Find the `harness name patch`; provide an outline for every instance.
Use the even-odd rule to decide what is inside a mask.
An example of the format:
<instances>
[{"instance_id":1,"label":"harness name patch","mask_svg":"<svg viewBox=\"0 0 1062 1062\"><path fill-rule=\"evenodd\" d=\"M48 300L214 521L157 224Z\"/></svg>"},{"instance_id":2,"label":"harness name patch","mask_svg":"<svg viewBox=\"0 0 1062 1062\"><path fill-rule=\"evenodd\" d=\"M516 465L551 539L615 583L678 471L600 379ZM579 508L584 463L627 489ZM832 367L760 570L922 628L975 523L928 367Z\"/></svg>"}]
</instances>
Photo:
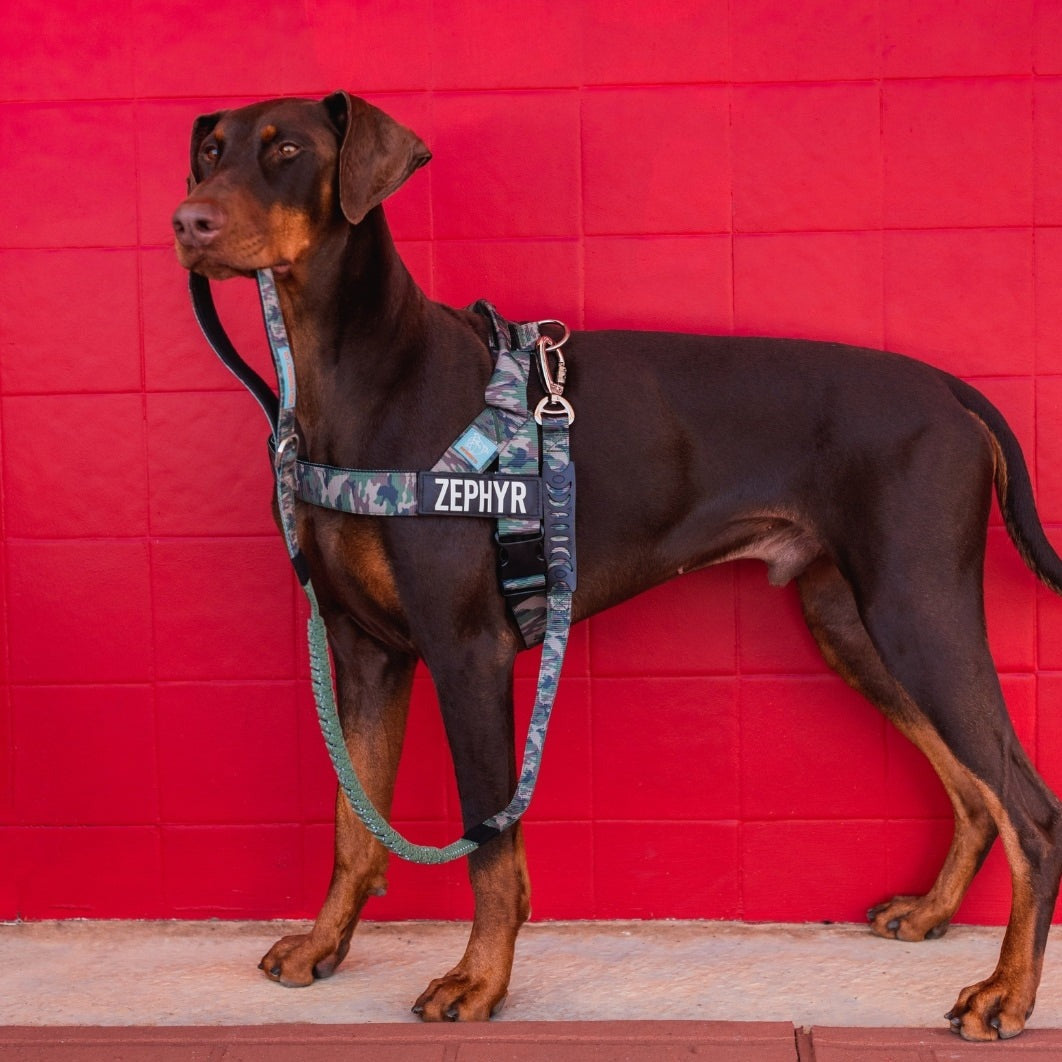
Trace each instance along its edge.
<instances>
[{"instance_id":1,"label":"harness name patch","mask_svg":"<svg viewBox=\"0 0 1062 1062\"><path fill-rule=\"evenodd\" d=\"M471 516L495 518L504 517L514 518L539 517L542 511L541 482L538 477L504 475L458 474L443 474L423 472L418 474L418 512L422 515L440 515Z\"/></svg>"}]
</instances>

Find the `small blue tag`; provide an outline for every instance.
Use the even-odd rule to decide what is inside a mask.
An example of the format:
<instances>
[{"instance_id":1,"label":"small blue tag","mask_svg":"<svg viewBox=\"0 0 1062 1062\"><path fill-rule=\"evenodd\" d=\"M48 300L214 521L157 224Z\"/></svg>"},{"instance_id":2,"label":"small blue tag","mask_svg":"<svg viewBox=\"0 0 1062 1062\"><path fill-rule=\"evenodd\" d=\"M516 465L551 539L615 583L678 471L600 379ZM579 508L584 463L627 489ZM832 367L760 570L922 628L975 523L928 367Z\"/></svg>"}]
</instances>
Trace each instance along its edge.
<instances>
[{"instance_id":1,"label":"small blue tag","mask_svg":"<svg viewBox=\"0 0 1062 1062\"><path fill-rule=\"evenodd\" d=\"M468 462L478 472L487 466L494 458L498 450L497 444L484 435L474 426L470 426L452 445L451 449L457 453Z\"/></svg>"}]
</instances>

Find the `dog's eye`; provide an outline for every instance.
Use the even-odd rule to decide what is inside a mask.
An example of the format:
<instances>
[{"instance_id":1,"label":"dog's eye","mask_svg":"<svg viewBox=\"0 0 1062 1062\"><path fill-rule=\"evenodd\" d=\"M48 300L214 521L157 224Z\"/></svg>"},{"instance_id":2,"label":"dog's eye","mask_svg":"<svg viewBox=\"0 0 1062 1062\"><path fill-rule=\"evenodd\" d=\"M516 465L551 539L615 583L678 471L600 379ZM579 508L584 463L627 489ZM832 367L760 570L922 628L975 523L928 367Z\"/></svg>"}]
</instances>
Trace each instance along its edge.
<instances>
[{"instance_id":1,"label":"dog's eye","mask_svg":"<svg viewBox=\"0 0 1062 1062\"><path fill-rule=\"evenodd\" d=\"M206 161L212 164L216 163L220 157L221 152L219 146L215 143L211 143L206 145L202 148L200 153L202 158Z\"/></svg>"},{"instance_id":2,"label":"dog's eye","mask_svg":"<svg viewBox=\"0 0 1062 1062\"><path fill-rule=\"evenodd\" d=\"M278 146L277 151L280 157L287 159L292 158L299 154L302 149L299 145L292 142L283 142Z\"/></svg>"}]
</instances>

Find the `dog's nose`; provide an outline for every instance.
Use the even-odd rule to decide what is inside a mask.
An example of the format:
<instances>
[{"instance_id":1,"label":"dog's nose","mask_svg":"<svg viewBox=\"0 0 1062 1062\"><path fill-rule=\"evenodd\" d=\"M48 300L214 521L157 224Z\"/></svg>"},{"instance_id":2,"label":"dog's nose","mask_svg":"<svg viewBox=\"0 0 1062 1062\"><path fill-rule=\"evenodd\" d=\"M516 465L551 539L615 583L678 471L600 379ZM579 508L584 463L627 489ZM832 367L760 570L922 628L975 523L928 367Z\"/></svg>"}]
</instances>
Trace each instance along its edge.
<instances>
[{"instance_id":1,"label":"dog's nose","mask_svg":"<svg viewBox=\"0 0 1062 1062\"><path fill-rule=\"evenodd\" d=\"M210 245L219 234L224 224L224 214L216 204L206 201L185 201L175 211L172 221L177 240L184 247L201 249Z\"/></svg>"}]
</instances>

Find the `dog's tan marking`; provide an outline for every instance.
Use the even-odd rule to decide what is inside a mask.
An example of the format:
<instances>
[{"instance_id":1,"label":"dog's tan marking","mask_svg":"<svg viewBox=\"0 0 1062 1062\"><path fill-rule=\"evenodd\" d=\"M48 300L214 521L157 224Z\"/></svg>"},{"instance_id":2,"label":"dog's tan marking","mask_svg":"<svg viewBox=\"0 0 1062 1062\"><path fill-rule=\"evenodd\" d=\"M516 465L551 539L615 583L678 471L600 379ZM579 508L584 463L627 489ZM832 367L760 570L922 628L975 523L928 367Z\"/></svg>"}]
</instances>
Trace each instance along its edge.
<instances>
[{"instance_id":1,"label":"dog's tan marking","mask_svg":"<svg viewBox=\"0 0 1062 1062\"><path fill-rule=\"evenodd\" d=\"M386 892L388 855L353 812L342 790L336 799L334 865L328 893L310 933L287 936L278 941L262 959L259 967L272 979L290 987L308 986L315 979L330 976L346 956L361 912L369 897ZM366 656L366 666L371 666L370 687L356 696L348 689L360 677L354 674L357 658L348 659L342 647L336 652L337 676L346 745L352 761L370 799L385 817L390 814L404 733L413 668L409 661L405 669L391 666L378 658Z\"/></svg>"},{"instance_id":2,"label":"dog's tan marking","mask_svg":"<svg viewBox=\"0 0 1062 1062\"><path fill-rule=\"evenodd\" d=\"M948 857L931 891L902 913L903 921L915 931L909 936L881 931L886 919L900 917L904 898L897 898L872 921L875 932L914 940L918 929L952 917L976 871L989 824L998 832L1006 853L1012 880L1012 909L996 969L990 977L963 990L953 1010L959 1033L967 1040L990 1040L1018 1035L1031 1013L1042 966L1042 951L1036 940L1037 900L1032 868L1010 817L993 789L958 762L928 721L895 720L898 727L928 757L951 798L956 816L956 830Z\"/></svg>"},{"instance_id":3,"label":"dog's tan marking","mask_svg":"<svg viewBox=\"0 0 1062 1062\"><path fill-rule=\"evenodd\" d=\"M937 774L952 804L955 818L955 827L948 853L933 885L924 896L900 896L871 910L871 926L876 935L910 941L942 936L953 917L978 869L985 848L995 831L994 821L981 795L982 785L955 758L932 725L909 703L910 718L893 718L894 724L927 758Z\"/></svg>"},{"instance_id":4,"label":"dog's tan marking","mask_svg":"<svg viewBox=\"0 0 1062 1062\"><path fill-rule=\"evenodd\" d=\"M442 977L433 980L414 1005L414 1010L425 1020L486 1020L499 1009L507 994L518 931L530 915L530 887L522 832L518 823L507 833L493 840L493 851L476 853L470 859L470 874L476 901L473 926L465 952L459 964Z\"/></svg>"},{"instance_id":5,"label":"dog's tan marking","mask_svg":"<svg viewBox=\"0 0 1062 1062\"><path fill-rule=\"evenodd\" d=\"M309 218L305 211L282 204L274 204L269 207L266 217L267 230L271 235L276 257L292 263L311 246L315 235Z\"/></svg>"},{"instance_id":6,"label":"dog's tan marking","mask_svg":"<svg viewBox=\"0 0 1062 1062\"><path fill-rule=\"evenodd\" d=\"M399 595L392 566L388 558L377 525L359 523L344 529L343 544L348 570L355 572L368 595L389 611L399 608Z\"/></svg>"},{"instance_id":7,"label":"dog's tan marking","mask_svg":"<svg viewBox=\"0 0 1062 1062\"><path fill-rule=\"evenodd\" d=\"M962 991L952 1012L960 1033L965 1039L978 1041L1010 1038L1021 1032L1034 1007L1036 990L1042 971L1043 953L1036 940L1037 905L1032 869L1009 816L996 795L987 785L973 778L997 824L1010 866L1013 894L1011 912L996 969L990 977Z\"/></svg>"},{"instance_id":8,"label":"dog's tan marking","mask_svg":"<svg viewBox=\"0 0 1062 1062\"><path fill-rule=\"evenodd\" d=\"M880 936L905 940L919 940L943 935L996 832L993 821L970 777L905 690L885 668L861 620L849 584L828 560L813 563L800 578L800 590L806 621L827 662L846 682L873 702L929 760L945 788L954 809L955 828L949 852L931 889L925 896L900 896L871 908L868 915L873 931Z\"/></svg>"}]
</instances>

